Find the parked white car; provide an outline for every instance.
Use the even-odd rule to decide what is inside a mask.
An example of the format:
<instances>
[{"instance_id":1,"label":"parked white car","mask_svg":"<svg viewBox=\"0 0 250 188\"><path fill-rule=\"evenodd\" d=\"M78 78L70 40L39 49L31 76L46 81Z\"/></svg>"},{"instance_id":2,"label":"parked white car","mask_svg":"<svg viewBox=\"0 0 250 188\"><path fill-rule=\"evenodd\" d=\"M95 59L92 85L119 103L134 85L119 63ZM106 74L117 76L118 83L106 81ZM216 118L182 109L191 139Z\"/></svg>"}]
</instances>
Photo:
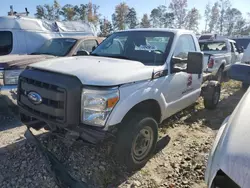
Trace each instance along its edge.
<instances>
[{"instance_id":1,"label":"parked white car","mask_svg":"<svg viewBox=\"0 0 250 188\"><path fill-rule=\"evenodd\" d=\"M250 110L250 90L249 88L235 109L231 116L226 118L222 124L218 132L209 156L208 161L205 177L206 182L209 188L250 188L250 146L249 148L250 140L249 112ZM250 80L249 76L250 70L250 65L237 64L232 66L230 71L229 76L233 79L244 82L250 84Z\"/></svg>"},{"instance_id":2,"label":"parked white car","mask_svg":"<svg viewBox=\"0 0 250 188\"><path fill-rule=\"evenodd\" d=\"M22 72L19 78L18 93L18 103L22 122L28 126L38 129L48 125L51 130L62 129L69 133L72 132L88 142L95 143L102 141L111 134L115 136L114 152L120 162L133 170L140 168L145 165L154 151L158 136L158 124L172 115L195 103L202 93L205 107L213 110L218 104L220 96L220 84L216 81L209 81L202 84L205 80L202 73L203 67L203 54L200 50L198 40L192 31L169 29L135 29L133 30L115 32L102 42L89 56L52 59L30 65L27 69Z\"/></svg>"},{"instance_id":3,"label":"parked white car","mask_svg":"<svg viewBox=\"0 0 250 188\"><path fill-rule=\"evenodd\" d=\"M224 72L228 71L231 66L232 65L238 62L241 62L242 54L243 56L243 51L238 48L237 49L236 43L235 41L228 39L210 39L208 40L199 40L200 48L202 49L200 50L204 52L204 71L207 73L211 73L215 76L217 80L221 82L222 80L223 72Z\"/></svg>"}]
</instances>

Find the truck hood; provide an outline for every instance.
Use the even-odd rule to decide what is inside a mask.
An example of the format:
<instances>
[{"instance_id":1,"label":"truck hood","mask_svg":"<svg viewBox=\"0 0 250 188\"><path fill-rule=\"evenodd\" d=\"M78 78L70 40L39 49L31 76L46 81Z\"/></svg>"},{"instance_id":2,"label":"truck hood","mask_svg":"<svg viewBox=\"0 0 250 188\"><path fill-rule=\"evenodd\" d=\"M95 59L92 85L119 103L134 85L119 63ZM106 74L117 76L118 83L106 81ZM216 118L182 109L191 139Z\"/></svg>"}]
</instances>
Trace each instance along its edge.
<instances>
[{"instance_id":1,"label":"truck hood","mask_svg":"<svg viewBox=\"0 0 250 188\"><path fill-rule=\"evenodd\" d=\"M217 148L215 157L213 163L218 164L220 169L239 185L240 187L245 188L250 187L250 149L249 145L250 141L250 127L249 122L250 100L250 88L248 90L232 114L229 120L223 133Z\"/></svg>"},{"instance_id":2,"label":"truck hood","mask_svg":"<svg viewBox=\"0 0 250 188\"><path fill-rule=\"evenodd\" d=\"M18 68L25 68L27 65L41 61L53 58L55 58L55 56L47 55L6 55L4 56L0 56L0 68L9 69L9 68L13 69Z\"/></svg>"},{"instance_id":3,"label":"truck hood","mask_svg":"<svg viewBox=\"0 0 250 188\"><path fill-rule=\"evenodd\" d=\"M75 76L85 85L102 86L114 86L127 83L144 80L150 79L152 77L152 73L154 69L154 66L146 66L140 62L136 61L126 60L113 58L90 56L83 56L81 57L73 57L59 58L33 64L29 67L65 74Z\"/></svg>"}]
</instances>

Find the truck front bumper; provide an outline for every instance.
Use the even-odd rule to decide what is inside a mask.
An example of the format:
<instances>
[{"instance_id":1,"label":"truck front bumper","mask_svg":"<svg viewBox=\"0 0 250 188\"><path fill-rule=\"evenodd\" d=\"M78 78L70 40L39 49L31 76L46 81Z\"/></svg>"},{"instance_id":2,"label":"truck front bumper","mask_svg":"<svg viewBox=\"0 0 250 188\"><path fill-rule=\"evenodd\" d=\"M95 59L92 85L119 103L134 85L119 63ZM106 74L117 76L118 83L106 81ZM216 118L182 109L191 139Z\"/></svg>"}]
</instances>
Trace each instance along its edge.
<instances>
[{"instance_id":1,"label":"truck front bumper","mask_svg":"<svg viewBox=\"0 0 250 188\"><path fill-rule=\"evenodd\" d=\"M23 122L27 127L31 127L37 130L38 130L45 127L49 127L49 130L53 131L60 130L65 130L66 134L70 134L78 137L84 140L89 143L94 144L96 144L106 139L114 137L114 135L116 131L115 126L110 127L109 130L107 130L97 127L81 124L75 126L63 128L59 125L53 122L45 120L42 118L38 116L19 106L20 118L22 123Z\"/></svg>"},{"instance_id":2,"label":"truck front bumper","mask_svg":"<svg viewBox=\"0 0 250 188\"><path fill-rule=\"evenodd\" d=\"M7 85L3 86L0 86L0 95L2 98L3 96L6 101L7 101L8 105L17 105L17 85Z\"/></svg>"}]
</instances>

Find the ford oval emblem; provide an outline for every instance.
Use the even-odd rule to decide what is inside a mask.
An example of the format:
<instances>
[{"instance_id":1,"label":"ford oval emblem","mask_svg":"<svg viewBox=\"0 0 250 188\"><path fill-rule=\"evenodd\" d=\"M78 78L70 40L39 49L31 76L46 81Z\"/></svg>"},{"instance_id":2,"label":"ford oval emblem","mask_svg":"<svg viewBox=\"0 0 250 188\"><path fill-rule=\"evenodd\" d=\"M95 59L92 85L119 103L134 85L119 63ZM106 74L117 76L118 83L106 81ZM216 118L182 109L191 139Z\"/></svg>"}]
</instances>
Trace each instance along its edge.
<instances>
[{"instance_id":1,"label":"ford oval emblem","mask_svg":"<svg viewBox=\"0 0 250 188\"><path fill-rule=\"evenodd\" d=\"M34 92L29 92L27 96L30 101L34 104L41 104L42 102L42 98L38 93Z\"/></svg>"}]
</instances>

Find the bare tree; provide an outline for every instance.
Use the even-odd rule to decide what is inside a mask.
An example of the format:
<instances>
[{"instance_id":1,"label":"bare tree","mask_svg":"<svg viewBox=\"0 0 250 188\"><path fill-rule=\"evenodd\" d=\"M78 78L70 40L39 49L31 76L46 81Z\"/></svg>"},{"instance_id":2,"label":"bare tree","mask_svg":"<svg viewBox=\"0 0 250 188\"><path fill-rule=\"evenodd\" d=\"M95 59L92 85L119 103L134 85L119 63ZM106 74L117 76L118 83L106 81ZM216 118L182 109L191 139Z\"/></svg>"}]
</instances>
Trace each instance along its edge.
<instances>
[{"instance_id":1,"label":"bare tree","mask_svg":"<svg viewBox=\"0 0 250 188\"><path fill-rule=\"evenodd\" d=\"M219 0L219 9L220 7L219 21L218 23L220 35L223 35L224 33L225 24L226 14L227 10L230 9L231 5L230 0Z\"/></svg>"},{"instance_id":2,"label":"bare tree","mask_svg":"<svg viewBox=\"0 0 250 188\"><path fill-rule=\"evenodd\" d=\"M87 14L88 8L88 4L80 4L80 6L77 5L75 6L76 16L78 20L87 21Z\"/></svg>"},{"instance_id":3,"label":"bare tree","mask_svg":"<svg viewBox=\"0 0 250 188\"><path fill-rule=\"evenodd\" d=\"M36 10L35 17L39 19L43 19L46 18L46 11L42 5L38 5L37 7L36 5Z\"/></svg>"},{"instance_id":4,"label":"bare tree","mask_svg":"<svg viewBox=\"0 0 250 188\"><path fill-rule=\"evenodd\" d=\"M174 22L174 14L172 12L168 12L167 9L167 7L163 5L161 5L156 8L154 8L151 12L150 16L152 25L152 27L161 27L159 28L166 27L172 27Z\"/></svg>"},{"instance_id":5,"label":"bare tree","mask_svg":"<svg viewBox=\"0 0 250 188\"><path fill-rule=\"evenodd\" d=\"M53 8L54 10L54 16L55 20L60 20L60 11L61 7L57 0L54 0Z\"/></svg>"},{"instance_id":6,"label":"bare tree","mask_svg":"<svg viewBox=\"0 0 250 188\"><path fill-rule=\"evenodd\" d=\"M70 21L75 20L76 13L75 8L74 6L70 4L65 4L67 5L63 6L60 12L60 15L64 17L64 20Z\"/></svg>"},{"instance_id":7,"label":"bare tree","mask_svg":"<svg viewBox=\"0 0 250 188\"><path fill-rule=\"evenodd\" d=\"M205 33L207 31L208 27L211 17L211 5L209 2L206 6L204 14L205 22Z\"/></svg>"},{"instance_id":8,"label":"bare tree","mask_svg":"<svg viewBox=\"0 0 250 188\"><path fill-rule=\"evenodd\" d=\"M126 25L126 18L129 11L129 9L128 5L124 2L122 3L121 3L115 7L115 12L112 16L113 24L115 28L120 30L124 30Z\"/></svg>"},{"instance_id":9,"label":"bare tree","mask_svg":"<svg viewBox=\"0 0 250 188\"><path fill-rule=\"evenodd\" d=\"M100 32L98 36L103 37L107 37L113 30L111 22L104 18L105 19L101 19L100 22Z\"/></svg>"},{"instance_id":10,"label":"bare tree","mask_svg":"<svg viewBox=\"0 0 250 188\"><path fill-rule=\"evenodd\" d=\"M183 28L185 23L185 18L187 14L187 0L172 0L172 1L169 6L169 9L173 12L175 19L177 28Z\"/></svg>"},{"instance_id":11,"label":"bare tree","mask_svg":"<svg viewBox=\"0 0 250 188\"><path fill-rule=\"evenodd\" d=\"M209 32L212 33L215 29L216 24L217 24L220 13L219 12L219 5L217 1L216 3L214 3L213 7L212 7L210 20L209 25Z\"/></svg>"},{"instance_id":12,"label":"bare tree","mask_svg":"<svg viewBox=\"0 0 250 188\"><path fill-rule=\"evenodd\" d=\"M151 12L150 17L152 22L152 26L155 27L160 27L160 21L161 13L159 9L158 8L154 8Z\"/></svg>"},{"instance_id":13,"label":"bare tree","mask_svg":"<svg viewBox=\"0 0 250 188\"><path fill-rule=\"evenodd\" d=\"M185 20L185 28L189 30L193 30L193 31L197 32L199 28L198 29L199 25L199 21L201 17L199 12L198 9L194 8L192 8L188 13Z\"/></svg>"},{"instance_id":14,"label":"bare tree","mask_svg":"<svg viewBox=\"0 0 250 188\"><path fill-rule=\"evenodd\" d=\"M57 0L54 0L53 5L46 4L42 6L43 5L39 5L36 7L36 11L35 16L40 19L56 20L60 20L60 5Z\"/></svg>"},{"instance_id":15,"label":"bare tree","mask_svg":"<svg viewBox=\"0 0 250 188\"><path fill-rule=\"evenodd\" d=\"M233 34L235 29L236 24L242 23L242 20L244 20L242 16L242 14L238 9L234 8L230 9L231 8L228 8L225 14L224 24L226 32L227 35L229 36Z\"/></svg>"},{"instance_id":16,"label":"bare tree","mask_svg":"<svg viewBox=\"0 0 250 188\"><path fill-rule=\"evenodd\" d=\"M247 32L246 33L247 28L246 25L246 21L244 18L241 20L239 20L236 22L233 34L235 36L241 35L245 35Z\"/></svg>"},{"instance_id":17,"label":"bare tree","mask_svg":"<svg viewBox=\"0 0 250 188\"><path fill-rule=\"evenodd\" d=\"M130 29L131 29L135 28L138 24L137 15L136 10L133 8L129 8L128 13L126 17L126 23Z\"/></svg>"},{"instance_id":18,"label":"bare tree","mask_svg":"<svg viewBox=\"0 0 250 188\"><path fill-rule=\"evenodd\" d=\"M174 26L174 18L175 18L173 13L169 12L166 12L164 15L164 27L167 28L173 28Z\"/></svg>"},{"instance_id":19,"label":"bare tree","mask_svg":"<svg viewBox=\"0 0 250 188\"><path fill-rule=\"evenodd\" d=\"M144 14L141 20L140 26L143 28L149 28L150 26L150 22L149 18L147 14Z\"/></svg>"}]
</instances>

